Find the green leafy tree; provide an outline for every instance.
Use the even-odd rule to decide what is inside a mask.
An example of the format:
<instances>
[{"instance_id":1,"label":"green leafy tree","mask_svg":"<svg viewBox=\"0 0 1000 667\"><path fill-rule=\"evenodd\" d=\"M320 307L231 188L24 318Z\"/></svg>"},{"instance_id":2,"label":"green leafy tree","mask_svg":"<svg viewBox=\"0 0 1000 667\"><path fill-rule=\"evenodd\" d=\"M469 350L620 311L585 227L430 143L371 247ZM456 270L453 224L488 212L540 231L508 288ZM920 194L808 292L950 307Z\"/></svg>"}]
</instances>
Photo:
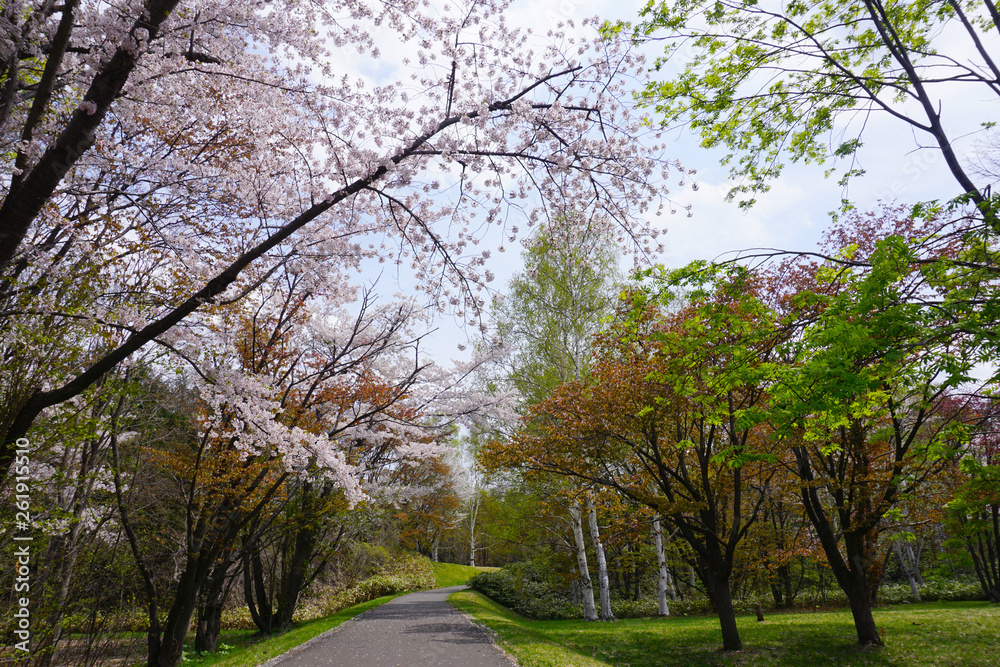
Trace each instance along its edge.
<instances>
[{"instance_id":1,"label":"green leafy tree","mask_svg":"<svg viewBox=\"0 0 1000 667\"><path fill-rule=\"evenodd\" d=\"M969 435L963 411L953 408L967 399L956 393L966 380L974 361L965 340L953 332L940 336L941 312L920 302L933 299L912 255L914 230L906 230L907 221L896 220L896 234L871 234L863 222L836 230L830 242L843 245L839 254L823 262L799 261L784 265L780 274L785 285L786 326L793 332L783 349L785 363L775 368L771 389L771 423L794 455L802 502L836 579L848 598L861 645L883 644L870 611L884 561L880 537L891 513L907 498L915 496L934 474L952 461Z\"/></svg>"},{"instance_id":2,"label":"green leafy tree","mask_svg":"<svg viewBox=\"0 0 1000 667\"><path fill-rule=\"evenodd\" d=\"M521 405L532 405L545 399L557 385L585 376L592 337L599 332L605 319L612 314L621 277L617 267L619 256L603 223L594 221L583 234L578 233L581 225L555 224L540 229L530 241L522 257L526 268L511 280L507 296L495 302L494 319L496 333L493 344L506 354L500 355L499 368L491 380L498 385L507 385L516 392Z\"/></svg>"},{"instance_id":3,"label":"green leafy tree","mask_svg":"<svg viewBox=\"0 0 1000 667\"><path fill-rule=\"evenodd\" d=\"M703 146L723 148L738 184L729 192L746 206L780 174L786 161L819 163L842 158L847 164L843 179L863 173L857 158L871 114L885 114L906 125L926 145L940 151L963 196L985 210L991 206L988 182L978 179L962 159L956 144L969 129L959 123L970 98L995 99L1000 92L1000 61L997 56L995 34L1000 28L1000 14L994 1L934 0L899 2L892 0L825 0L818 2L759 3L752 0L678 0L648 2L640 12L640 22L634 27L621 23L604 27L607 35L631 31L635 40L664 42L665 54L655 63L658 71L669 62L684 58L679 75L649 81L642 95L668 125L687 124L700 136Z\"/></svg>"}]
</instances>

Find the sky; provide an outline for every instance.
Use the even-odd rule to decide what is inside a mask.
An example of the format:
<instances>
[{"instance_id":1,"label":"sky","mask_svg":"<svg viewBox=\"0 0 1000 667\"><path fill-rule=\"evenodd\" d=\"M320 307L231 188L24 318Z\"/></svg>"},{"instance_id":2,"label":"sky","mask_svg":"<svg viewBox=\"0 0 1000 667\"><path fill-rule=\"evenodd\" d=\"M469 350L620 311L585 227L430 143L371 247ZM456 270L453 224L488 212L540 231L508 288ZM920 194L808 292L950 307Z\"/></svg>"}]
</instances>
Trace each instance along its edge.
<instances>
[{"instance_id":1,"label":"sky","mask_svg":"<svg viewBox=\"0 0 1000 667\"><path fill-rule=\"evenodd\" d=\"M704 149L690 131L679 129L666 134L673 153L687 168L696 168L697 192L688 184L681 188L671 185L671 198L680 205L691 204L689 217L682 211L666 219L665 253L658 260L668 266L681 266L697 259L717 259L743 249L768 248L809 251L816 248L842 198L848 198L863 210L875 209L879 201L909 203L954 197L958 188L937 149L918 149L919 139L904 125L886 116L873 116L866 121L865 144L859 154L866 176L852 181L847 192L836 183L837 177L824 178L824 166L791 164L749 211L742 211L735 202L724 201L731 184L728 179L728 168L719 164L723 152ZM603 19L634 20L645 0L515 0L506 17L512 22L542 33L568 18L576 21L595 14ZM428 349L442 362L449 358L464 358L468 354L457 349L476 331L461 328L454 318L444 315L434 318L438 330L428 342ZM963 100L961 104L951 106L951 119L965 124L995 115L978 100ZM496 289L502 292L509 278L522 267L516 251L509 249L491 268L497 276ZM662 73L670 73L669 64Z\"/></svg>"}]
</instances>

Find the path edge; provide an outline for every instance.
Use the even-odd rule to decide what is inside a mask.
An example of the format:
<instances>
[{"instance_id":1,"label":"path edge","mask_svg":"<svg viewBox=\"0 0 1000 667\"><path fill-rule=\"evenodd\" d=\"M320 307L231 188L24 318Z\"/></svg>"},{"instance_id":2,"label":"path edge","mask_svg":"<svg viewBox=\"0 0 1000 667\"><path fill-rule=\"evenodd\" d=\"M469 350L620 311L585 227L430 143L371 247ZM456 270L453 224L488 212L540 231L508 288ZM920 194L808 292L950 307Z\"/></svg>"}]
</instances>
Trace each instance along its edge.
<instances>
[{"instance_id":1,"label":"path edge","mask_svg":"<svg viewBox=\"0 0 1000 667\"><path fill-rule=\"evenodd\" d=\"M521 667L520 664L514 656L505 649L501 643L499 634L484 623L480 622L470 615L460 609L450 601L450 594L446 601L452 609L452 610L465 618L473 625L481 629L491 641L494 647L498 649L510 663L512 667ZM476 590L466 585L462 590ZM455 591L456 593L462 591Z\"/></svg>"},{"instance_id":2,"label":"path edge","mask_svg":"<svg viewBox=\"0 0 1000 667\"><path fill-rule=\"evenodd\" d=\"M348 624L362 617L371 611L387 604L398 597L409 593L403 593L389 600L382 604L365 611L315 636L279 655L274 657L263 663L258 663L257 667L274 667L288 658L290 658L306 650L316 643L318 643L331 635L335 633Z\"/></svg>"},{"instance_id":3,"label":"path edge","mask_svg":"<svg viewBox=\"0 0 1000 667\"><path fill-rule=\"evenodd\" d=\"M335 633L347 624L364 615L368 612L366 611L361 614L345 621L345 622L327 630L277 656L257 665L257 667L274 667L286 659L294 656L322 640Z\"/></svg>"}]
</instances>

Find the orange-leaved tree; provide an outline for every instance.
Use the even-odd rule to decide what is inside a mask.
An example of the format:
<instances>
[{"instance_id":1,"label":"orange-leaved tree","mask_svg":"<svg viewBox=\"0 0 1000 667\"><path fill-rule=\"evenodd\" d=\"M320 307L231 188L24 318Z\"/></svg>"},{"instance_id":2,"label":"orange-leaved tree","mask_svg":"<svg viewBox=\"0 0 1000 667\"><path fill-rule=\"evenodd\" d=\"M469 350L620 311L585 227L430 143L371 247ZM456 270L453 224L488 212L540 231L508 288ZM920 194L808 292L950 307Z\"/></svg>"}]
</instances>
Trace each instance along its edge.
<instances>
[{"instance_id":1,"label":"orange-leaved tree","mask_svg":"<svg viewBox=\"0 0 1000 667\"><path fill-rule=\"evenodd\" d=\"M762 509L775 468L774 441L761 421L766 379L778 331L762 301L746 297L758 289L750 273L734 268L712 289L695 289L682 309L671 311L672 291L694 274L648 271L641 287L632 292L610 330L598 338L590 377L560 386L549 399L534 407L517 437L506 443L496 443L493 455L508 465L549 471L605 485L648 507L672 525L694 554L692 563L719 615L725 650L741 649L729 583L737 553Z\"/></svg>"}]
</instances>

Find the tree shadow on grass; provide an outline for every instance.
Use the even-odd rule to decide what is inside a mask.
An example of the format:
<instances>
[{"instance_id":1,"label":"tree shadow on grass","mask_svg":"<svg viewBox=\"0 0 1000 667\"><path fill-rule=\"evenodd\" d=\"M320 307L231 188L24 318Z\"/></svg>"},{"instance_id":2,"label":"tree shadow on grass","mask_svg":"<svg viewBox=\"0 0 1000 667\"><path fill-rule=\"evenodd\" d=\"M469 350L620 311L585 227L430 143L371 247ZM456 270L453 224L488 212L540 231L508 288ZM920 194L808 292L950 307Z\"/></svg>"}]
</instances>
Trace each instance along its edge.
<instances>
[{"instance_id":1,"label":"tree shadow on grass","mask_svg":"<svg viewBox=\"0 0 1000 667\"><path fill-rule=\"evenodd\" d=\"M672 622L666 619L645 630L633 627L608 625L607 630L596 635L586 632L577 635L572 629L547 635L548 640L558 639L569 650L616 665L671 667L693 667L789 665L816 667L829 665L888 666L898 664L883 650L862 648L856 642L853 626L818 622L791 626L779 625L741 628L745 649L735 652L722 651L718 631L702 627L666 626Z\"/></svg>"}]
</instances>

